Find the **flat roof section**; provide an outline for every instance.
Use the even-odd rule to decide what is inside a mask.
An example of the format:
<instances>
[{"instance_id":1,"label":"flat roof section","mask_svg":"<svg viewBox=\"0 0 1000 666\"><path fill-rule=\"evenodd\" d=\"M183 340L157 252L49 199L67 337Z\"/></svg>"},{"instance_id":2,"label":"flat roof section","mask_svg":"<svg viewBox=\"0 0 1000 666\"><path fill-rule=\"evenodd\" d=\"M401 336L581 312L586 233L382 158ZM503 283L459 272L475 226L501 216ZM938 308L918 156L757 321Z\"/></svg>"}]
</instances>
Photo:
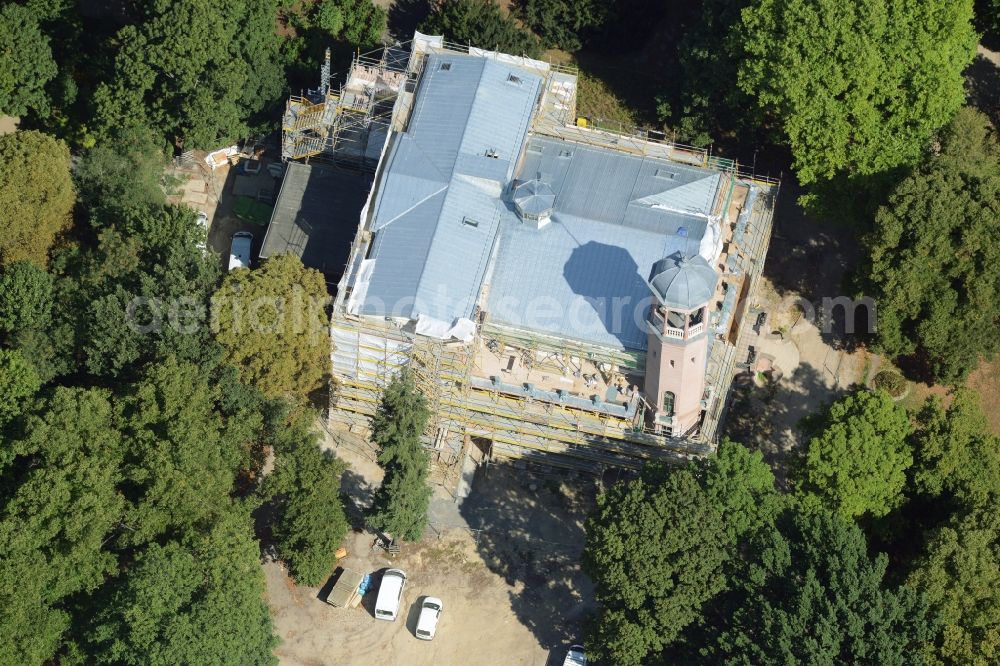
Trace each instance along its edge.
<instances>
[{"instance_id":1,"label":"flat roof section","mask_svg":"<svg viewBox=\"0 0 1000 666\"><path fill-rule=\"evenodd\" d=\"M297 255L305 266L319 270L333 280L337 280L345 269L360 214L372 182L372 175L289 161L260 255L262 259L285 253Z\"/></svg>"}]
</instances>

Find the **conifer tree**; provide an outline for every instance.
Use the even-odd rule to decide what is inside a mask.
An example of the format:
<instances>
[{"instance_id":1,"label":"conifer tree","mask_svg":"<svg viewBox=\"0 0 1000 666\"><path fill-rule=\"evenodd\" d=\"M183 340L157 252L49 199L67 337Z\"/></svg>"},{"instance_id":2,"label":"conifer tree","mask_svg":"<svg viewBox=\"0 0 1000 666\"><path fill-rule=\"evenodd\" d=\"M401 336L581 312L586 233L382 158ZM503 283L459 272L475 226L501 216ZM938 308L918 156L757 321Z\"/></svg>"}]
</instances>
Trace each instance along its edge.
<instances>
[{"instance_id":1,"label":"conifer tree","mask_svg":"<svg viewBox=\"0 0 1000 666\"><path fill-rule=\"evenodd\" d=\"M429 418L429 411L424 398L419 392L410 374L405 370L386 387L379 409L372 420L372 439L380 448L378 462L385 472L384 478L376 493L367 517L369 524L398 538L413 541L421 537L426 527L431 488L427 484L429 457L422 447L420 439Z\"/></svg>"}]
</instances>

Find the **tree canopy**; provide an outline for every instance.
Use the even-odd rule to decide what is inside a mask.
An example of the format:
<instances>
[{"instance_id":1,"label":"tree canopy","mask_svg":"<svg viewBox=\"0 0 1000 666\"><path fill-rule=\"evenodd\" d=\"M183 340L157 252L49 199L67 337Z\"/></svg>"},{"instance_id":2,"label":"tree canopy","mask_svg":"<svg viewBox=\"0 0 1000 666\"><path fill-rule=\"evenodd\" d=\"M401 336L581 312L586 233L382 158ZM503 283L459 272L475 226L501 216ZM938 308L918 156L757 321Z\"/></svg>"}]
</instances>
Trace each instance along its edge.
<instances>
[{"instance_id":1,"label":"tree canopy","mask_svg":"<svg viewBox=\"0 0 1000 666\"><path fill-rule=\"evenodd\" d=\"M977 38L972 26L972 0L864 0L856 3L837 0L755 0L742 13L740 41L745 57L738 72L738 85L768 113L790 145L797 177L804 184L827 180L841 172L861 176L879 173L914 163L936 130L948 122L965 101L963 72L974 56Z\"/></svg>"},{"instance_id":2,"label":"tree canopy","mask_svg":"<svg viewBox=\"0 0 1000 666\"><path fill-rule=\"evenodd\" d=\"M0 115L23 115L31 109L44 113L48 111L49 102L45 89L46 84L56 76L57 69L47 36L40 29L36 15L31 8L11 2L0 5L0 43L3 47L0 51Z\"/></svg>"},{"instance_id":3,"label":"tree canopy","mask_svg":"<svg viewBox=\"0 0 1000 666\"><path fill-rule=\"evenodd\" d=\"M908 415L884 391L858 391L835 402L822 420L818 434L809 440L802 478L804 489L817 495L835 511L849 518L865 515L880 517L902 503L907 469L912 465L912 454L907 441L910 430Z\"/></svg>"},{"instance_id":4,"label":"tree canopy","mask_svg":"<svg viewBox=\"0 0 1000 666\"><path fill-rule=\"evenodd\" d=\"M539 40L529 31L522 28L492 0L439 0L434 6L432 11L419 28L421 32L428 34L440 34L450 41L511 54L537 57L541 51Z\"/></svg>"},{"instance_id":5,"label":"tree canopy","mask_svg":"<svg viewBox=\"0 0 1000 666\"><path fill-rule=\"evenodd\" d=\"M272 0L249 2L241 0L154 0L144 5L145 15L133 25L122 27L115 39L117 49L111 81L99 86L95 94L97 121L107 135L140 126L149 127L176 144L189 148L215 148L251 134L255 115L278 101L284 89L278 38L275 31L276 3Z\"/></svg>"},{"instance_id":6,"label":"tree canopy","mask_svg":"<svg viewBox=\"0 0 1000 666\"><path fill-rule=\"evenodd\" d=\"M305 396L320 387L329 373L330 343L325 309L328 298L324 276L314 269L304 267L299 259L292 255L281 255L268 259L259 270L236 270L229 273L212 299L213 323L218 341L225 348L227 361L239 368L244 381L255 386L268 397Z\"/></svg>"},{"instance_id":7,"label":"tree canopy","mask_svg":"<svg viewBox=\"0 0 1000 666\"><path fill-rule=\"evenodd\" d=\"M376 492L366 517L369 524L396 537L415 542L423 535L427 522L427 510L432 492L427 483L429 456L424 450L420 439L426 427L430 414L424 398L417 388L410 373L404 370L387 385L376 413L371 421L371 439L379 448L378 463L385 473L383 480Z\"/></svg>"},{"instance_id":8,"label":"tree canopy","mask_svg":"<svg viewBox=\"0 0 1000 666\"><path fill-rule=\"evenodd\" d=\"M886 590L883 585L888 559L883 553L872 559L863 531L843 517L825 512L795 512L787 513L774 529L765 531L754 543L745 564L733 605L706 663L758 664L763 665L852 663L874 666L924 663L918 647L932 635L933 623L921 598L912 589Z\"/></svg>"},{"instance_id":9,"label":"tree canopy","mask_svg":"<svg viewBox=\"0 0 1000 666\"><path fill-rule=\"evenodd\" d=\"M64 143L38 131L20 131L0 137L0 209L4 213L5 228L0 240L0 265L7 265L16 261L27 260L41 266L46 266L49 251L57 235L69 226L75 197L70 171L70 157L68 148Z\"/></svg>"},{"instance_id":10,"label":"tree canopy","mask_svg":"<svg viewBox=\"0 0 1000 666\"><path fill-rule=\"evenodd\" d=\"M582 39L585 33L602 25L608 18L612 10L610 4L599 0L526 0L523 5L526 24L549 46L571 51L579 49L582 45Z\"/></svg>"},{"instance_id":11,"label":"tree canopy","mask_svg":"<svg viewBox=\"0 0 1000 666\"><path fill-rule=\"evenodd\" d=\"M982 357L991 357L1000 346L1000 330L995 323L1000 319L1000 247L993 241L1000 232L1000 147L987 117L971 109L963 109L941 134L939 149L898 185L875 217L875 228L865 241L871 257L867 283L872 296L878 303L878 344L890 355L916 354L934 380L960 382Z\"/></svg>"},{"instance_id":12,"label":"tree canopy","mask_svg":"<svg viewBox=\"0 0 1000 666\"><path fill-rule=\"evenodd\" d=\"M274 470L267 480L268 494L273 497L276 505L276 514L272 526L272 535L277 545L279 556L288 563L289 569L297 583L318 587L329 575L333 568L335 551L345 536L349 527L339 494L341 476L345 468L344 464L335 457L321 450L308 418L299 417L277 435L275 446L276 461Z\"/></svg>"}]
</instances>

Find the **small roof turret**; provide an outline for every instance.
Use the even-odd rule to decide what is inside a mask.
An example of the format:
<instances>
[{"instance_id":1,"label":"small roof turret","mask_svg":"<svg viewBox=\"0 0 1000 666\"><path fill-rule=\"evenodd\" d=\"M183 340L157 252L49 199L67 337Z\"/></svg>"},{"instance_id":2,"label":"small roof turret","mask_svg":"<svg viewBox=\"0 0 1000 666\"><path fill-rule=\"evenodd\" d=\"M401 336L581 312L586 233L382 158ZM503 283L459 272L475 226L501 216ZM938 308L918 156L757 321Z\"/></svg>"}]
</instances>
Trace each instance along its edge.
<instances>
[{"instance_id":1,"label":"small roof turret","mask_svg":"<svg viewBox=\"0 0 1000 666\"><path fill-rule=\"evenodd\" d=\"M514 188L513 195L513 201L522 219L530 219L535 220L548 217L551 213L554 205L555 195L551 187L540 179L536 178L521 183Z\"/></svg>"},{"instance_id":2,"label":"small roof turret","mask_svg":"<svg viewBox=\"0 0 1000 666\"><path fill-rule=\"evenodd\" d=\"M663 306L680 310L692 310L704 305L713 297L718 277L716 273L704 258L699 255L686 257L678 253L660 260L653 265L648 281L650 287L659 303Z\"/></svg>"}]
</instances>

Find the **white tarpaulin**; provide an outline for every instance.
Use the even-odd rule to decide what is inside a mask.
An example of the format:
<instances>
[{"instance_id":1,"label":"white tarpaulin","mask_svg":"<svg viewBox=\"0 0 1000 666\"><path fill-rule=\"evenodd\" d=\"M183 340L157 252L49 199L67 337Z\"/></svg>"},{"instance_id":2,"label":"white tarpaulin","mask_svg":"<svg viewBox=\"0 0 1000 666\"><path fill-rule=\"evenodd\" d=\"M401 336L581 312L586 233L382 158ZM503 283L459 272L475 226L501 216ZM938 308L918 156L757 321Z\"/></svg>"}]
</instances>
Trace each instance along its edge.
<instances>
[{"instance_id":1,"label":"white tarpaulin","mask_svg":"<svg viewBox=\"0 0 1000 666\"><path fill-rule=\"evenodd\" d=\"M375 261L366 259L361 262L357 277L354 283L353 288L347 303L347 311L352 314L357 314L366 297L373 271Z\"/></svg>"},{"instance_id":2,"label":"white tarpaulin","mask_svg":"<svg viewBox=\"0 0 1000 666\"><path fill-rule=\"evenodd\" d=\"M456 318L452 324L420 313L416 321L416 333L437 339L446 340L454 338L463 342L468 342L472 340L475 334L475 323L466 318Z\"/></svg>"},{"instance_id":3,"label":"white tarpaulin","mask_svg":"<svg viewBox=\"0 0 1000 666\"><path fill-rule=\"evenodd\" d=\"M709 218L704 234L701 239L699 246L699 254L708 262L710 266L714 266L721 253L723 243L720 219L714 216Z\"/></svg>"}]
</instances>

